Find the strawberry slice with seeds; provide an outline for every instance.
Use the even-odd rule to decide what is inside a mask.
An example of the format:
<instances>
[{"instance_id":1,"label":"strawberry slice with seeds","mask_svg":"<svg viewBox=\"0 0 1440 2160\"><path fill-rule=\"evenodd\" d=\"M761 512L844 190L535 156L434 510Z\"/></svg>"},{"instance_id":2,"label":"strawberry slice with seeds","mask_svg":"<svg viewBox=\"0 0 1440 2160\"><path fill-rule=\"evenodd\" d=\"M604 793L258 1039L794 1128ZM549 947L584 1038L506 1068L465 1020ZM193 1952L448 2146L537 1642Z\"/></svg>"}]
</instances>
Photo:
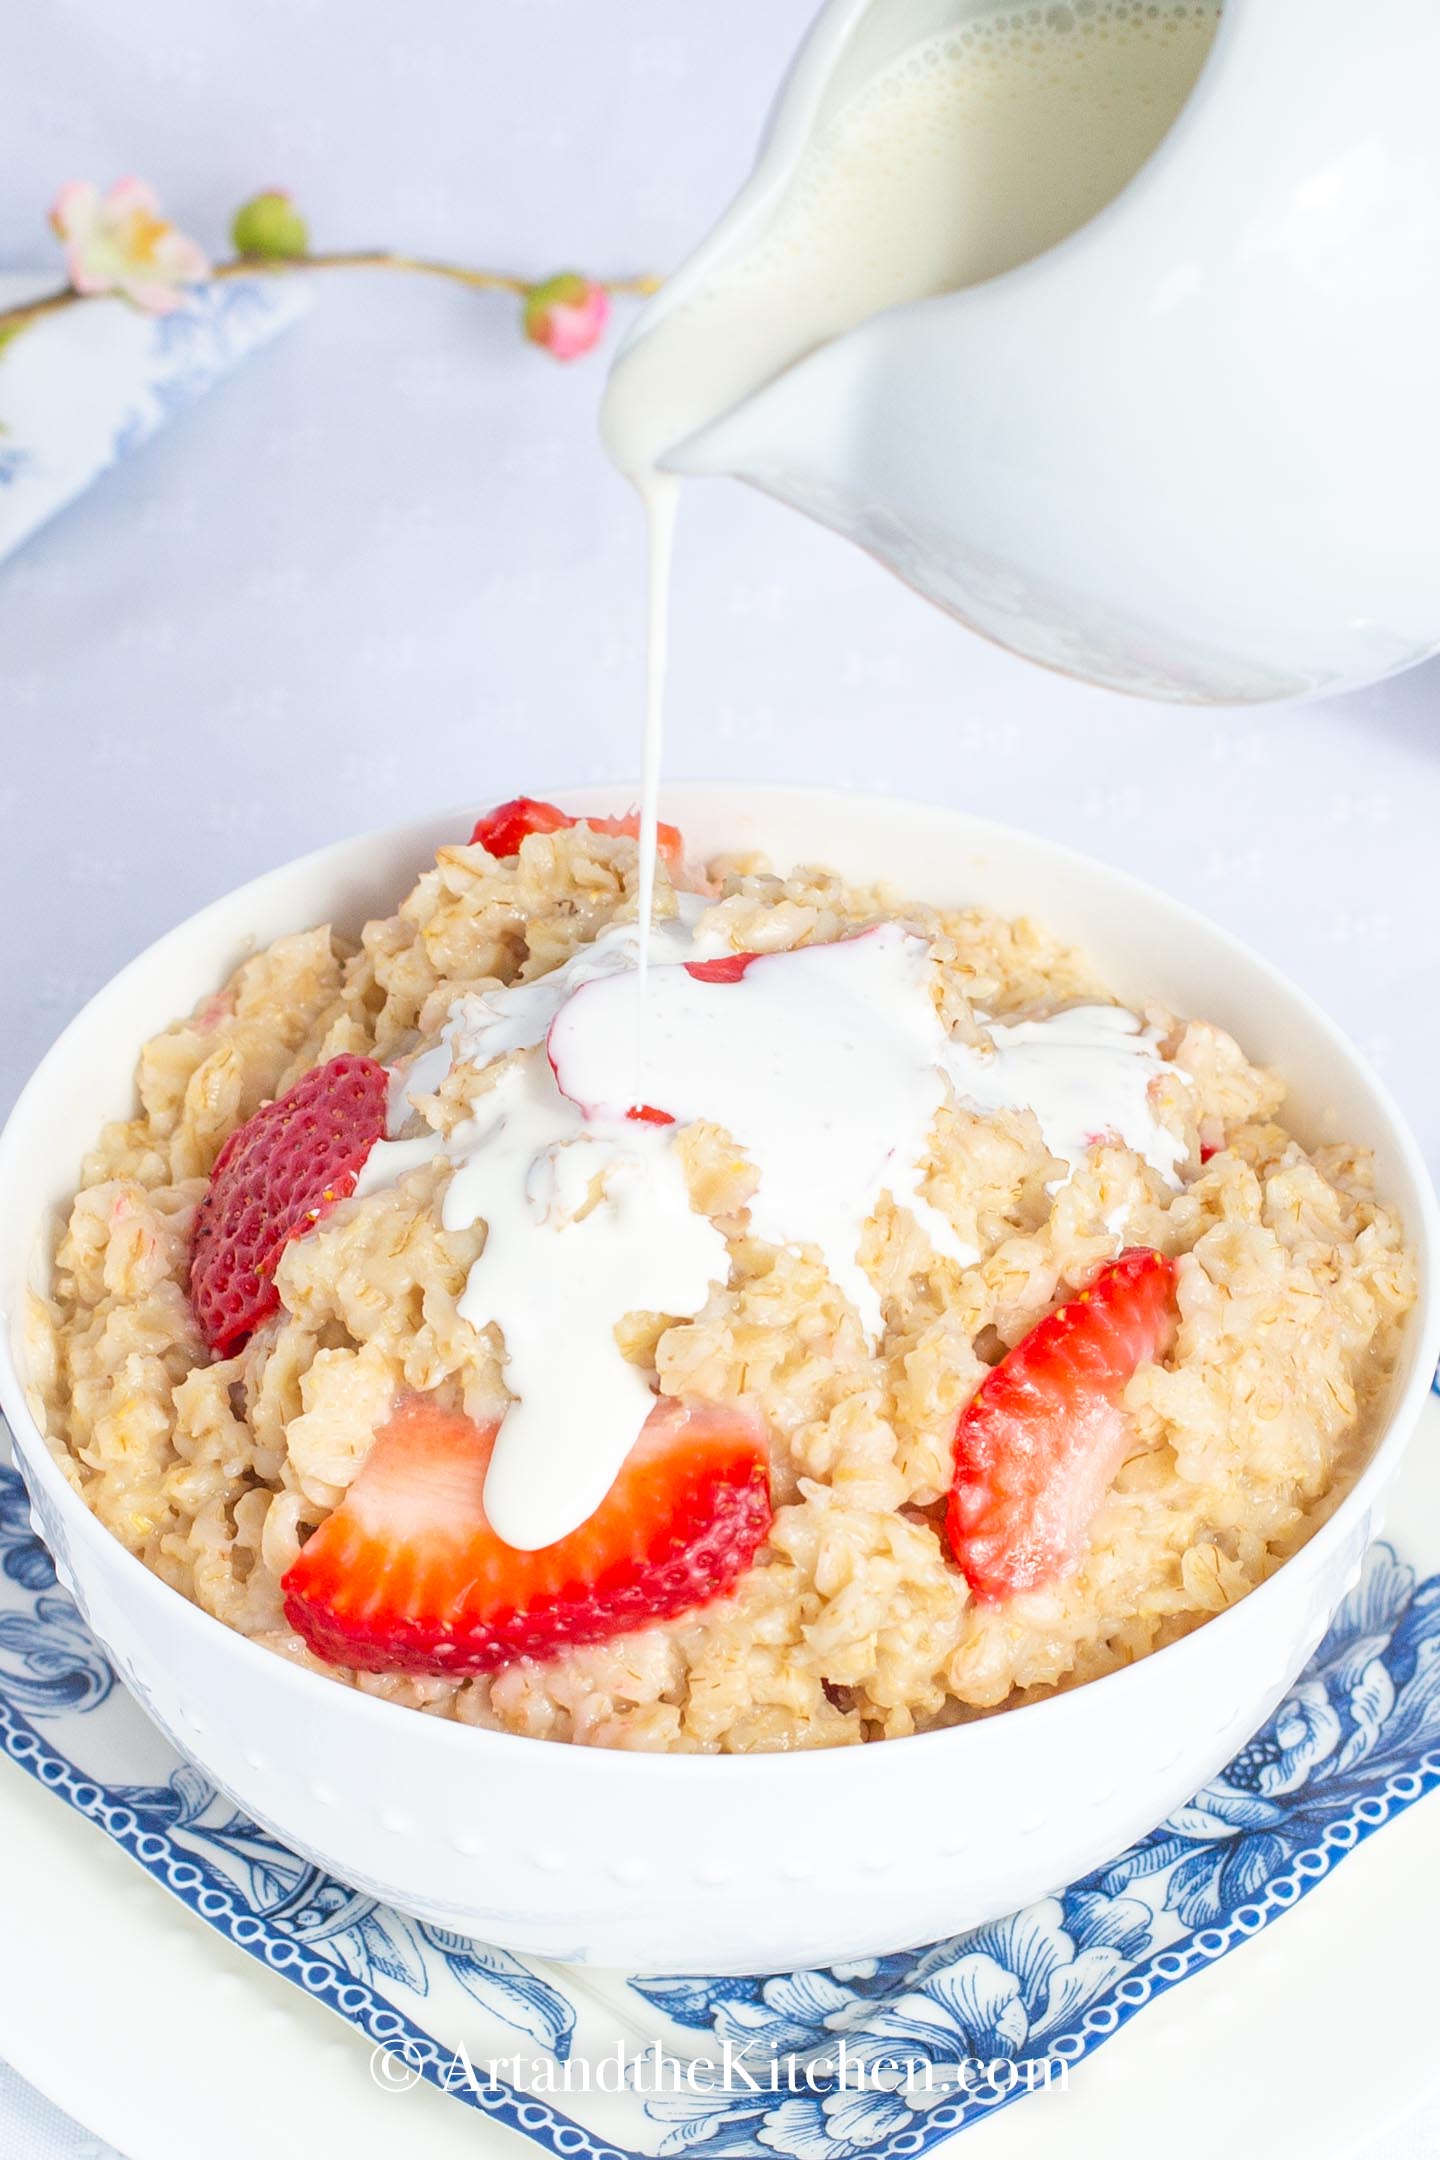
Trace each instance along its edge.
<instances>
[{"instance_id":1,"label":"strawberry slice with seeds","mask_svg":"<svg viewBox=\"0 0 1440 2160\"><path fill-rule=\"evenodd\" d=\"M520 1657L545 1657L690 1610L728 1591L750 1565L771 1524L767 1451L759 1422L735 1410L658 1403L600 1508L580 1527L540 1551L521 1551L498 1538L484 1514L483 1489L497 1431L421 1396L403 1401L382 1430L344 1502L313 1532L282 1582L288 1621L320 1658L353 1669L456 1676L489 1671Z\"/></svg>"},{"instance_id":2,"label":"strawberry slice with seeds","mask_svg":"<svg viewBox=\"0 0 1440 2160\"><path fill-rule=\"evenodd\" d=\"M500 805L483 815L477 822L470 837L471 844L480 844L496 859L514 856L531 833L551 833L572 828L582 822L598 833L638 840L640 820L637 812L618 818L586 817L581 820L566 814L555 805L522 796ZM660 823L657 828L657 851L672 871L678 871L684 860L683 836L674 825Z\"/></svg>"},{"instance_id":3,"label":"strawberry slice with seeds","mask_svg":"<svg viewBox=\"0 0 1440 2160\"><path fill-rule=\"evenodd\" d=\"M388 1076L384 1067L369 1058L342 1054L305 1074L286 1095L264 1105L227 1139L217 1158L194 1224L190 1261L190 1298L206 1341L214 1352L229 1355L280 1302L273 1277L283 1248L352 1192L371 1148L386 1132Z\"/></svg>"},{"instance_id":4,"label":"strawberry slice with seeds","mask_svg":"<svg viewBox=\"0 0 1440 2160\"><path fill-rule=\"evenodd\" d=\"M1134 1429L1121 1398L1138 1367L1165 1357L1174 1337L1174 1263L1156 1250L1136 1247L1102 1268L1085 1292L1046 1317L990 1371L958 1421L947 1527L952 1552L977 1600L992 1602L1047 1585L1070 1571L1084 1551L1091 1524L1133 1442Z\"/></svg>"}]
</instances>

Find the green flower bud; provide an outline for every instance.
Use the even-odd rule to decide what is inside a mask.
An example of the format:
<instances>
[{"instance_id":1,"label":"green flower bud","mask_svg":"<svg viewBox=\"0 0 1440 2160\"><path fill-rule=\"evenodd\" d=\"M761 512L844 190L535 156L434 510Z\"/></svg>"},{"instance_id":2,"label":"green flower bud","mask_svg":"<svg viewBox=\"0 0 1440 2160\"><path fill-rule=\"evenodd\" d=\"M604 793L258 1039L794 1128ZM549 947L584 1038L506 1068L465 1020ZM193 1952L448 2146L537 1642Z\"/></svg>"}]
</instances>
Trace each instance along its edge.
<instances>
[{"instance_id":1,"label":"green flower bud","mask_svg":"<svg viewBox=\"0 0 1440 2160\"><path fill-rule=\"evenodd\" d=\"M301 258L308 252L309 238L307 224L286 192L272 189L255 196L238 209L232 222L231 237L237 252L242 256L273 260Z\"/></svg>"}]
</instances>

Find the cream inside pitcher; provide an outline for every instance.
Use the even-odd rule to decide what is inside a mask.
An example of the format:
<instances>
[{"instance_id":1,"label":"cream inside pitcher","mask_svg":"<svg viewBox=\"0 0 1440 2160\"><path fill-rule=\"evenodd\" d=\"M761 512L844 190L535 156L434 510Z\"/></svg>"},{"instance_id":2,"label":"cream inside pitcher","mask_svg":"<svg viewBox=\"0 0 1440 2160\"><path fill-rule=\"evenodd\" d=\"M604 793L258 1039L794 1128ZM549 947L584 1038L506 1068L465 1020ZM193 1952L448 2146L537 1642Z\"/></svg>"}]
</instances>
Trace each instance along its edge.
<instances>
[{"instance_id":1,"label":"cream inside pitcher","mask_svg":"<svg viewBox=\"0 0 1440 2160\"><path fill-rule=\"evenodd\" d=\"M783 85L755 173L718 227L643 313L618 356L605 401L611 451L634 476L735 474L850 536L959 619L1021 654L1089 681L1177 701L1243 703L1343 688L1407 667L1440 645L1440 403L1433 362L1440 325L1440 145L1429 88L1440 76L1440 12L1379 0L1363 16L1334 0L1096 0L997 8L992 0L830 0Z\"/></svg>"}]
</instances>

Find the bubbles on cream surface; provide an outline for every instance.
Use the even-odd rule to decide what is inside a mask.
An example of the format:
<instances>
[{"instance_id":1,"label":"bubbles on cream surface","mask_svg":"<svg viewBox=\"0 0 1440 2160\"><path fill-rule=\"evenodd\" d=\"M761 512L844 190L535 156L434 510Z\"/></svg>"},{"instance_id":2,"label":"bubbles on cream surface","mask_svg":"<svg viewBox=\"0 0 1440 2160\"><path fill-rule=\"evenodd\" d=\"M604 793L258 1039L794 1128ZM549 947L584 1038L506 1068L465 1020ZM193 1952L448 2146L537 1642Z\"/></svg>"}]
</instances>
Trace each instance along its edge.
<instances>
[{"instance_id":1,"label":"bubbles on cream surface","mask_svg":"<svg viewBox=\"0 0 1440 2160\"><path fill-rule=\"evenodd\" d=\"M978 1109L1033 1108L1049 1151L1073 1167L1098 1136L1116 1136L1172 1182L1185 1145L1157 1119L1148 1091L1166 1066L1154 1033L1124 1008L1085 1005L1039 1020L986 1022L993 1049L954 1041L937 1013L927 940L892 922L837 942L752 958L730 979L698 978L687 965L730 950L698 927L707 903L681 895L681 917L653 929L645 1003L646 1104L673 1124L632 1118L639 937L634 923L613 926L544 978L456 998L441 1046L395 1069L391 1132L401 1132L416 1100L456 1068L475 1074L469 1114L451 1132L378 1142L357 1188L362 1195L443 1152L455 1165L441 1208L447 1230L485 1223L486 1245L471 1269L458 1309L475 1326L501 1330L509 1404L484 1488L486 1508L500 1537L533 1550L576 1529L603 1500L654 1402L646 1373L621 1354L614 1328L631 1311L691 1317L730 1275L722 1232L692 1207L675 1136L698 1119L724 1128L758 1174L749 1209L751 1234L781 1245L813 1244L873 1337L882 1331L881 1301L858 1261L863 1232L885 1193L911 1213L936 1252L965 1267L980 1257L922 1192L935 1115L952 1096Z\"/></svg>"},{"instance_id":2,"label":"bubbles on cream surface","mask_svg":"<svg viewBox=\"0 0 1440 2160\"><path fill-rule=\"evenodd\" d=\"M601 424L621 470L637 475L808 352L886 308L967 288L1031 260L1086 223L1121 191L1165 136L1195 84L1220 20L1219 0L1074 0L1068 4L991 9L919 43L883 69L821 127L805 150L774 216L755 243L621 354L608 386Z\"/></svg>"}]
</instances>

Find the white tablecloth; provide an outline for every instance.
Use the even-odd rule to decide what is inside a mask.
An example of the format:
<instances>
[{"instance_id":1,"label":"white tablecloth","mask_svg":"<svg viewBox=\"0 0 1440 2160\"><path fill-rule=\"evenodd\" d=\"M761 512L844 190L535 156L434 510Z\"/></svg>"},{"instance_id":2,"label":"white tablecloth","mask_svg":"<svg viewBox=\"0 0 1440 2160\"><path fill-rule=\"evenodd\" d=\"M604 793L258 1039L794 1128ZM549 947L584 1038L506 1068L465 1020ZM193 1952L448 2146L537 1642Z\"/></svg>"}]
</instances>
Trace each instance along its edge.
<instances>
[{"instance_id":1,"label":"white tablecloth","mask_svg":"<svg viewBox=\"0 0 1440 2160\"><path fill-rule=\"evenodd\" d=\"M77 1003L147 940L208 897L304 847L446 801L635 775L642 619L638 513L595 442L596 361L562 369L520 343L508 303L390 276L328 278L312 314L1 568L0 975L9 991L0 1060L2 1102ZM820 780L946 800L1073 840L1169 887L1258 944L1331 1007L1383 1069L1440 1162L1440 671L1432 668L1324 708L1194 715L1122 702L1049 678L967 637L835 539L739 488L709 483L685 503L677 574L670 770ZM44 260L43 211L61 180L144 171L187 227L218 249L232 205L261 184L290 186L324 247L382 242L540 274L573 262L598 272L670 265L736 182L809 0L434 0L402 9L391 0L149 0L139 11L70 0L13 15L0 91L6 170L0 268ZM14 2130L15 2083L0 2073L0 2150L42 2160L87 2149L53 2125ZM1376 2150L1391 2159L1438 2150L1440 2112Z\"/></svg>"}]
</instances>

